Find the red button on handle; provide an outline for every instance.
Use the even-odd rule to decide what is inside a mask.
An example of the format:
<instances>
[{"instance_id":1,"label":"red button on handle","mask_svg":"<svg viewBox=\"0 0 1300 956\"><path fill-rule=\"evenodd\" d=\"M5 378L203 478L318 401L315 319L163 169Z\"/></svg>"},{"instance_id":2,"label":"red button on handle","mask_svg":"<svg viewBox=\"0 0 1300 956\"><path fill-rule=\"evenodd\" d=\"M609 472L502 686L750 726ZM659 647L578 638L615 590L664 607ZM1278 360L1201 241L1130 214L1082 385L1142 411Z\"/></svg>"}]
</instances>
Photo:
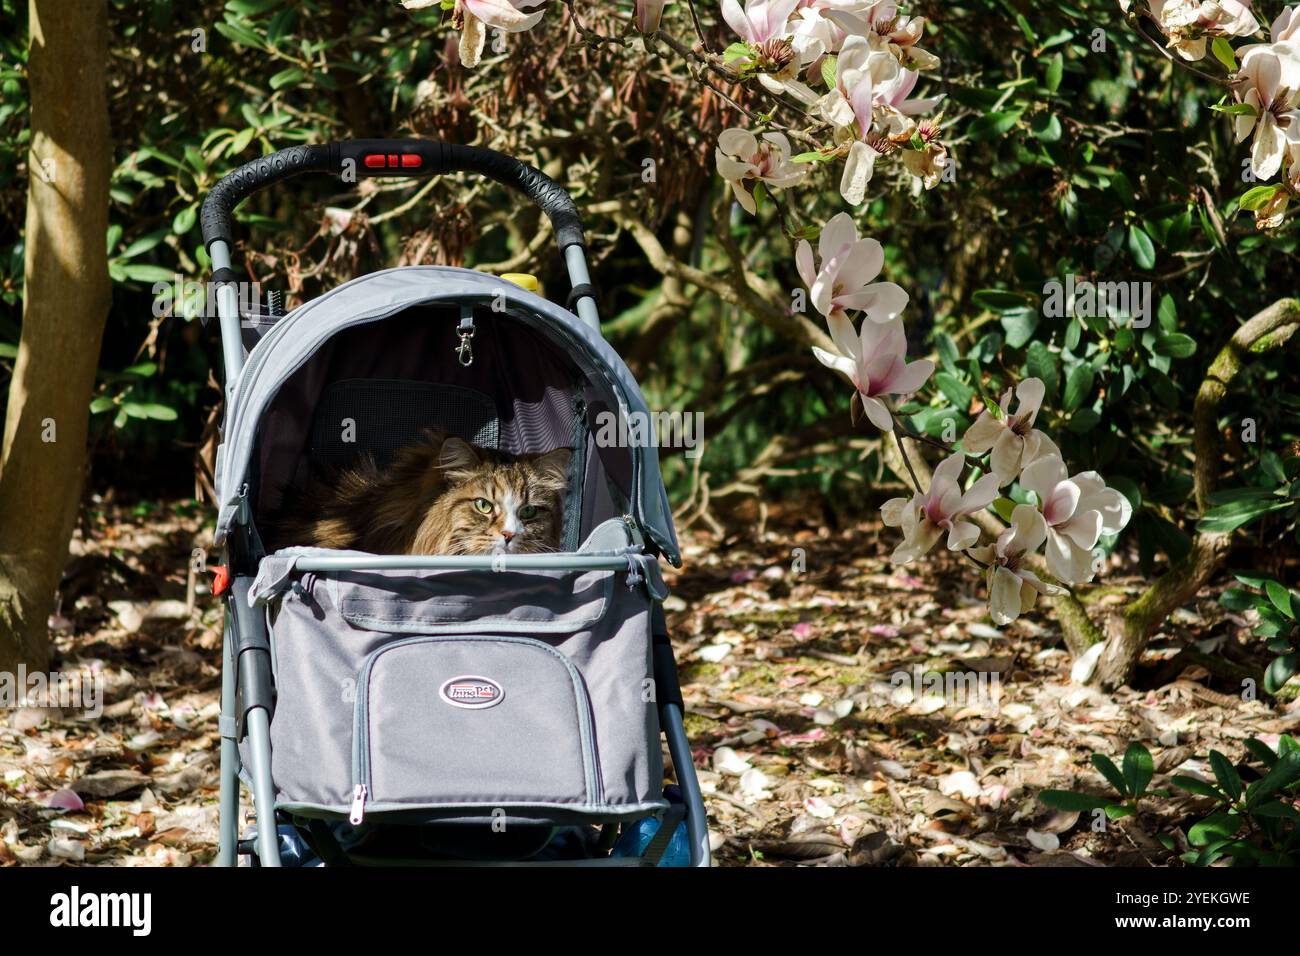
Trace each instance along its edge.
<instances>
[{"instance_id":1,"label":"red button on handle","mask_svg":"<svg viewBox=\"0 0 1300 956\"><path fill-rule=\"evenodd\" d=\"M369 168L383 168L385 165L385 154L368 154L363 157L364 165Z\"/></svg>"}]
</instances>

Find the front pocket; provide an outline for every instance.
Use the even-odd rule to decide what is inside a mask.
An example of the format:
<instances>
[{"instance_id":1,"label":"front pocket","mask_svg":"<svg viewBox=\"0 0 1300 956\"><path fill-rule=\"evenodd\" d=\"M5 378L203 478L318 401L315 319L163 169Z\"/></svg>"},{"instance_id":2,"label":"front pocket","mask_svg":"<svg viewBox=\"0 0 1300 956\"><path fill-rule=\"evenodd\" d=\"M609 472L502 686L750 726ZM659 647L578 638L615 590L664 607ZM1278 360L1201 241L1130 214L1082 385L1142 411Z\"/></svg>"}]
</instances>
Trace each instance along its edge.
<instances>
[{"instance_id":1,"label":"front pocket","mask_svg":"<svg viewBox=\"0 0 1300 956\"><path fill-rule=\"evenodd\" d=\"M366 811L420 807L471 806L486 809L526 805L587 805L601 803L590 702L581 675L563 654L540 640L516 636L482 635L435 636L412 637L383 646L368 656L358 675L353 740L353 798L351 822L360 823Z\"/></svg>"}]
</instances>

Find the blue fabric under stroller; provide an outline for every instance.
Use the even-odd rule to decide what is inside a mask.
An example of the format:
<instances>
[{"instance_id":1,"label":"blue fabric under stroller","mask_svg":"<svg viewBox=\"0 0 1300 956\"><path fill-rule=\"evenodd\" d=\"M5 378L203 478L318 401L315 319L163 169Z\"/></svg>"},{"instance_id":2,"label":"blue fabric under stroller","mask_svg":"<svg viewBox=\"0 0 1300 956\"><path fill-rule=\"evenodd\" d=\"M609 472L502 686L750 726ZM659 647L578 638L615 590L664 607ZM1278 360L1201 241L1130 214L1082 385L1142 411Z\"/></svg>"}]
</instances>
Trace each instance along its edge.
<instances>
[{"instance_id":1,"label":"blue fabric under stroller","mask_svg":"<svg viewBox=\"0 0 1300 956\"><path fill-rule=\"evenodd\" d=\"M201 225L213 265L227 379L227 402L215 482L220 502L215 539L224 552L215 587L227 603L222 709L220 865L233 865L241 851L261 865L532 862L611 865L710 864L704 810L682 721L682 703L661 604L666 592L657 560L681 561L659 468L653 419L629 370L602 337L576 208L560 187L531 166L490 150L416 140L364 140L287 149L247 164L220 181L204 202ZM239 308L237 276L230 267L232 210L251 193L304 172L339 174L346 184L364 176L433 175L455 171L479 173L524 193L549 216L572 282L569 310L500 277L452 267L407 267L361 276L284 315ZM280 544L266 537L279 511L315 470L368 454L381 461L432 426L510 455L573 448L559 553L477 556L378 555ZM237 839L239 779L252 791L258 826ZM666 738L677 786L665 791L660 735Z\"/></svg>"}]
</instances>

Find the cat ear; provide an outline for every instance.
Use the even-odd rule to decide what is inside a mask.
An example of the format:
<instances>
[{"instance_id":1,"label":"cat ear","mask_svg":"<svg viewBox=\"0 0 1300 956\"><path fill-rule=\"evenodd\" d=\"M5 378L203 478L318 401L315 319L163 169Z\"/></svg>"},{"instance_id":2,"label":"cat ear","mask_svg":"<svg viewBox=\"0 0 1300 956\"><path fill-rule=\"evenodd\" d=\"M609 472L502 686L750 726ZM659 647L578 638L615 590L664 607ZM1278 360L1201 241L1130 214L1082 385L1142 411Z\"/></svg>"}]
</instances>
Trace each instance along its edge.
<instances>
[{"instance_id":1,"label":"cat ear","mask_svg":"<svg viewBox=\"0 0 1300 956\"><path fill-rule=\"evenodd\" d=\"M468 443L458 437L453 436L447 438L442 447L439 458L439 466L446 472L454 472L474 469L480 466L481 460L475 449Z\"/></svg>"},{"instance_id":2,"label":"cat ear","mask_svg":"<svg viewBox=\"0 0 1300 956\"><path fill-rule=\"evenodd\" d=\"M534 458L532 464L544 480L550 481L561 487L567 484L569 465L574 451L569 448L558 448Z\"/></svg>"}]
</instances>

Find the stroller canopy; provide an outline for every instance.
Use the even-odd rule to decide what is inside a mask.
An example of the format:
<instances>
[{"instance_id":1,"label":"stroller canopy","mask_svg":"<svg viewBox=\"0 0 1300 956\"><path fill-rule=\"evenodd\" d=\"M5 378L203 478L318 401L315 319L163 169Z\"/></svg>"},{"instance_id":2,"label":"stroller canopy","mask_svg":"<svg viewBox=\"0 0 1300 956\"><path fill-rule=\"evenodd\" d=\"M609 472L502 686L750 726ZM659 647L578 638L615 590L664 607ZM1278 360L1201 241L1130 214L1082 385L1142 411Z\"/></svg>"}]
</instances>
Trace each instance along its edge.
<instances>
[{"instance_id":1,"label":"stroller canopy","mask_svg":"<svg viewBox=\"0 0 1300 956\"><path fill-rule=\"evenodd\" d=\"M258 470L259 431L267 427L268 411L304 367L340 333L366 335L360 327L428 307L490 307L551 345L580 371L596 404L618 414L618 433L631 459L626 494L629 509L646 534L670 562L680 565L680 554L659 466L654 420L633 377L614 349L595 331L567 309L496 276L459 268L419 266L390 269L356 278L303 305L281 319L250 350L246 364L228 396L223 443L218 452L215 478L220 507L216 530L217 542L222 541L237 517L242 494ZM380 346L392 350L401 349L401 342L377 340Z\"/></svg>"}]
</instances>

